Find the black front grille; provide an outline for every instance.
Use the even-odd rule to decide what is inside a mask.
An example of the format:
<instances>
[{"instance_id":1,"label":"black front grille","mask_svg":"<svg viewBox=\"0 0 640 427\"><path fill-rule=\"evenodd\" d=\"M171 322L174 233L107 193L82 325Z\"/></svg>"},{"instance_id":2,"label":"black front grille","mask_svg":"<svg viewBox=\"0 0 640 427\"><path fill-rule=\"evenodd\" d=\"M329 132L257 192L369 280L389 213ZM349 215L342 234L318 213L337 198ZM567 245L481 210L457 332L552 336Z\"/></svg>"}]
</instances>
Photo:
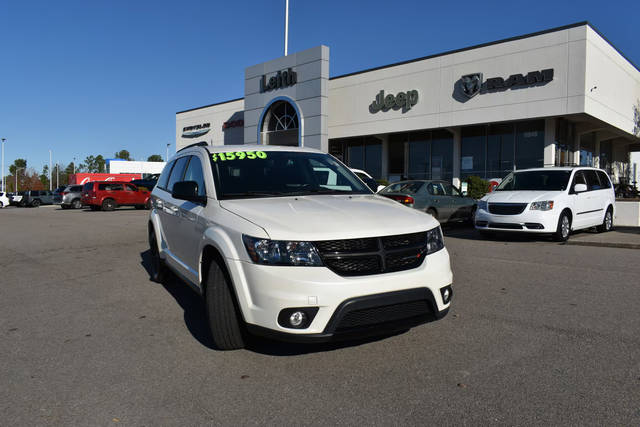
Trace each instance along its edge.
<instances>
[{"instance_id":1,"label":"black front grille","mask_svg":"<svg viewBox=\"0 0 640 427\"><path fill-rule=\"evenodd\" d=\"M522 226L521 224L511 223L489 223L489 228L506 229L520 230L524 228Z\"/></svg>"},{"instance_id":2,"label":"black front grille","mask_svg":"<svg viewBox=\"0 0 640 427\"><path fill-rule=\"evenodd\" d=\"M527 205L526 203L489 203L489 212L493 214L506 215L517 215L522 213L525 209Z\"/></svg>"},{"instance_id":3,"label":"black front grille","mask_svg":"<svg viewBox=\"0 0 640 427\"><path fill-rule=\"evenodd\" d=\"M420 232L407 234L369 238L322 241L314 242L325 265L337 274L344 276L353 276L377 274L411 269L420 266L425 258L426 250L426 240L427 232Z\"/></svg>"},{"instance_id":4,"label":"black front grille","mask_svg":"<svg viewBox=\"0 0 640 427\"><path fill-rule=\"evenodd\" d=\"M336 328L336 332L345 332L355 328L365 327L369 327L395 321L407 320L414 318L418 319L426 317L432 314L431 308L427 300L418 300L407 302L361 309L348 312L340 321Z\"/></svg>"}]
</instances>

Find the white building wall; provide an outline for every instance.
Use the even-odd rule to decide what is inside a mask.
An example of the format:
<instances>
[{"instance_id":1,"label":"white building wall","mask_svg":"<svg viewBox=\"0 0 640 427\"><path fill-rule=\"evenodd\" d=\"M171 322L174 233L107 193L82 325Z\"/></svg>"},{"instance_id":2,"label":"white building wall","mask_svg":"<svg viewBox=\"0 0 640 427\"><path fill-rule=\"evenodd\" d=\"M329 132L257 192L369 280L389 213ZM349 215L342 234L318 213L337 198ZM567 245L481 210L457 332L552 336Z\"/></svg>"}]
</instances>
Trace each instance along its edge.
<instances>
[{"instance_id":1,"label":"white building wall","mask_svg":"<svg viewBox=\"0 0 640 427\"><path fill-rule=\"evenodd\" d=\"M133 173L152 174L161 173L166 163L167 162L156 162L134 161L109 161L109 173Z\"/></svg>"},{"instance_id":2,"label":"white building wall","mask_svg":"<svg viewBox=\"0 0 640 427\"><path fill-rule=\"evenodd\" d=\"M176 151L188 145L202 141L206 141L210 145L223 145L244 144L243 125L223 129L224 122L236 122L244 120L244 99L241 99L176 114ZM184 127L199 125L199 124L210 123L210 129L208 133L199 137L193 138L183 138L182 136Z\"/></svg>"}]
</instances>

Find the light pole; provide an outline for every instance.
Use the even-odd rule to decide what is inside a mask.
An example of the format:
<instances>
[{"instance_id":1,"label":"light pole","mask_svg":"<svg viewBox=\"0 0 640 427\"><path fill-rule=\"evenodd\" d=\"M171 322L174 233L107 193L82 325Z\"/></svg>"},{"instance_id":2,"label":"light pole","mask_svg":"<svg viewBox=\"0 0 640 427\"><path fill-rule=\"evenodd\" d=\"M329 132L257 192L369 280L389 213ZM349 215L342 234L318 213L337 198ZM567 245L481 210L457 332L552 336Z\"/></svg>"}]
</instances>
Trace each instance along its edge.
<instances>
[{"instance_id":1,"label":"light pole","mask_svg":"<svg viewBox=\"0 0 640 427\"><path fill-rule=\"evenodd\" d=\"M4 156L4 146L6 139L7 138L2 138L2 180L1 178L2 190L4 192L6 192L6 186L4 168L5 161Z\"/></svg>"},{"instance_id":2,"label":"light pole","mask_svg":"<svg viewBox=\"0 0 640 427\"><path fill-rule=\"evenodd\" d=\"M168 161L169 157L169 148L171 144L169 143L167 143L166 146L166 154L165 161Z\"/></svg>"},{"instance_id":3,"label":"light pole","mask_svg":"<svg viewBox=\"0 0 640 427\"><path fill-rule=\"evenodd\" d=\"M75 170L76 164L75 166L76 161L76 157L73 157L73 173L75 176Z\"/></svg>"},{"instance_id":4,"label":"light pole","mask_svg":"<svg viewBox=\"0 0 640 427\"><path fill-rule=\"evenodd\" d=\"M14 190L16 194L18 191L18 173L20 170L24 170L26 168L20 168L16 167L15 174L15 188Z\"/></svg>"},{"instance_id":5,"label":"light pole","mask_svg":"<svg viewBox=\"0 0 640 427\"><path fill-rule=\"evenodd\" d=\"M49 166L49 176L50 192L52 189L52 150L49 150L50 157Z\"/></svg>"}]
</instances>

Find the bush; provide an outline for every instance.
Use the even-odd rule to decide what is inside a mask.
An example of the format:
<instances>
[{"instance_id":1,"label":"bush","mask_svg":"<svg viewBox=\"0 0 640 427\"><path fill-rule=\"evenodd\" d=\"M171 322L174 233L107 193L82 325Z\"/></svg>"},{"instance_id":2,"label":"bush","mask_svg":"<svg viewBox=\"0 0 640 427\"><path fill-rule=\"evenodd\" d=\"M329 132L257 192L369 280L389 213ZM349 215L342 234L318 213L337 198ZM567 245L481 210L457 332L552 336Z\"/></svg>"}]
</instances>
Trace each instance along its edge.
<instances>
[{"instance_id":1,"label":"bush","mask_svg":"<svg viewBox=\"0 0 640 427\"><path fill-rule=\"evenodd\" d=\"M387 180L383 179L376 179L376 182L380 185L388 186L389 184L389 182Z\"/></svg>"},{"instance_id":2,"label":"bush","mask_svg":"<svg viewBox=\"0 0 640 427\"><path fill-rule=\"evenodd\" d=\"M469 176L466 181L467 183L467 195L474 199L479 199L483 197L488 192L489 188L489 182L479 177L475 176Z\"/></svg>"}]
</instances>

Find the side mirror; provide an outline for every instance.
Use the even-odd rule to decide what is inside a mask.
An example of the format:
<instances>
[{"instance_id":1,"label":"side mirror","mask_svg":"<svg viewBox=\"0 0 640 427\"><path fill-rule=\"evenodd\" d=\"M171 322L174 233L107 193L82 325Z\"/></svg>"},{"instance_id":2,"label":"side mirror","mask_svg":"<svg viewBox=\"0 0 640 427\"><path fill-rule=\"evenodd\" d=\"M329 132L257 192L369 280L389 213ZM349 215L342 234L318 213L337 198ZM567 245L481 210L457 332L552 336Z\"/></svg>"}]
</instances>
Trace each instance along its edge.
<instances>
[{"instance_id":1,"label":"side mirror","mask_svg":"<svg viewBox=\"0 0 640 427\"><path fill-rule=\"evenodd\" d=\"M206 205L206 196L202 196L198 195L198 184L194 181L181 181L175 183L172 190L172 197L176 199L185 200Z\"/></svg>"},{"instance_id":2,"label":"side mirror","mask_svg":"<svg viewBox=\"0 0 640 427\"><path fill-rule=\"evenodd\" d=\"M587 188L586 184L579 183L575 185L574 188L575 193L587 192Z\"/></svg>"}]
</instances>

